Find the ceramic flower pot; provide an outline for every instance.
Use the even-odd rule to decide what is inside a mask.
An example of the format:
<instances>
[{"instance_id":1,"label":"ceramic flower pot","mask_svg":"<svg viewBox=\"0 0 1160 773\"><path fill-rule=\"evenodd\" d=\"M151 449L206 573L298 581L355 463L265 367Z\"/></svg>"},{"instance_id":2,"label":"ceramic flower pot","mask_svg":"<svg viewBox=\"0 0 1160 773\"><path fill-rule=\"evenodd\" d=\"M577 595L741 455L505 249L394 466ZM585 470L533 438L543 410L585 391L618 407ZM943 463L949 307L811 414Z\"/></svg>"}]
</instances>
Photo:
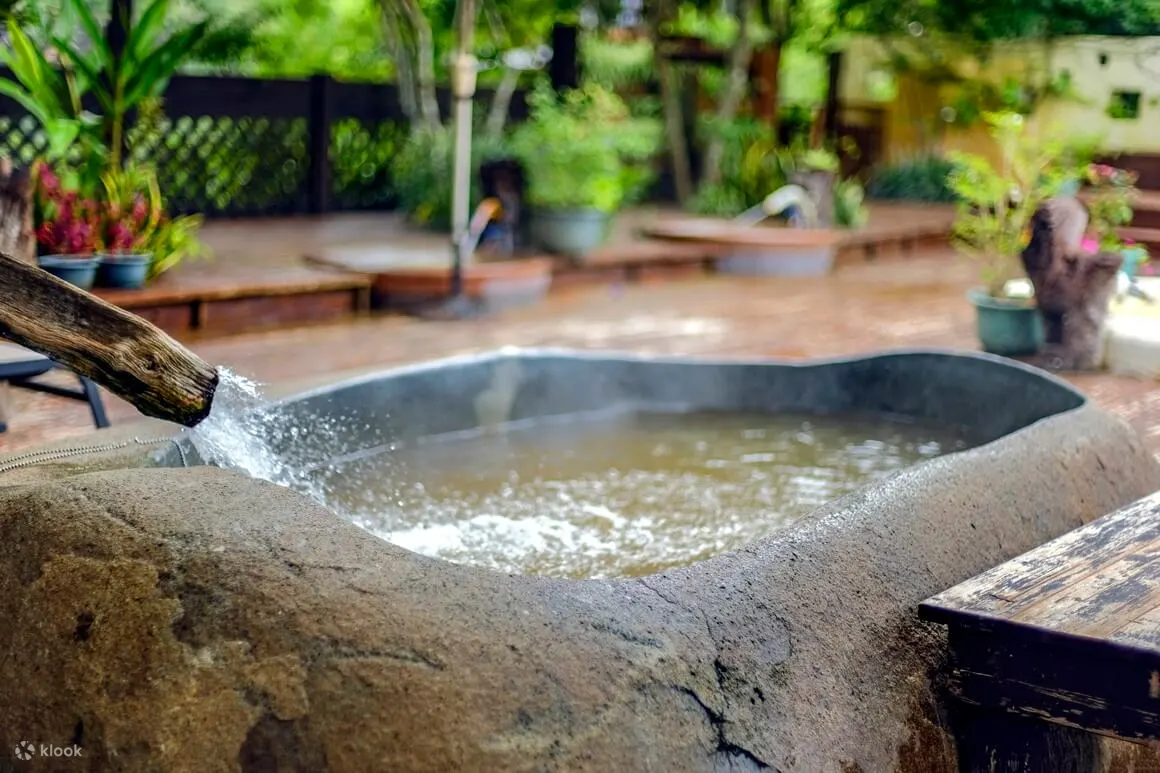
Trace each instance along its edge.
<instances>
[{"instance_id":1,"label":"ceramic flower pot","mask_svg":"<svg viewBox=\"0 0 1160 773\"><path fill-rule=\"evenodd\" d=\"M582 259L601 246L607 237L611 219L608 213L593 209L571 209L567 210L537 210L533 213L531 225L535 241L548 251L569 256L576 259Z\"/></svg>"},{"instance_id":2,"label":"ceramic flower pot","mask_svg":"<svg viewBox=\"0 0 1160 773\"><path fill-rule=\"evenodd\" d=\"M1124 259L1121 270L1126 275L1131 278L1135 278L1138 274L1140 268L1143 264L1147 263L1149 255L1146 249L1138 245L1133 244L1125 247L1121 252Z\"/></svg>"},{"instance_id":3,"label":"ceramic flower pot","mask_svg":"<svg viewBox=\"0 0 1160 773\"><path fill-rule=\"evenodd\" d=\"M977 334L983 350L989 353L1007 357L1026 356L1037 353L1043 346L1045 338L1043 319L1033 299L1011 299L991 297L983 288L975 288L968 292L968 298L977 310Z\"/></svg>"},{"instance_id":4,"label":"ceramic flower pot","mask_svg":"<svg viewBox=\"0 0 1160 773\"><path fill-rule=\"evenodd\" d=\"M94 284L101 260L98 256L84 255L45 255L38 258L39 267L59 278L82 289L90 289Z\"/></svg>"},{"instance_id":5,"label":"ceramic flower pot","mask_svg":"<svg viewBox=\"0 0 1160 773\"><path fill-rule=\"evenodd\" d=\"M97 277L97 282L100 287L126 289L138 289L145 285L152 260L152 255L148 253L103 253L99 255L101 261Z\"/></svg>"}]
</instances>

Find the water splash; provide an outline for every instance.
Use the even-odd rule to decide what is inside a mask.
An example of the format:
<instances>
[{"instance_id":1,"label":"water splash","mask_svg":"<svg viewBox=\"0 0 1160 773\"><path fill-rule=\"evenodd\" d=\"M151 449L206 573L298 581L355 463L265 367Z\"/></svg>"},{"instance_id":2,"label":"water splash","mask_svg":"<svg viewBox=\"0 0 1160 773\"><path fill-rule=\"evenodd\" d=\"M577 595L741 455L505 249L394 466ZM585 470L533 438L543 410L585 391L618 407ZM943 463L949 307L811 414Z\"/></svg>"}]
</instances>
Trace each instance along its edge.
<instances>
[{"instance_id":1,"label":"water splash","mask_svg":"<svg viewBox=\"0 0 1160 773\"><path fill-rule=\"evenodd\" d=\"M219 380L210 415L190 432L189 438L196 452L206 463L239 470L252 477L283 485L318 498L321 492L309 491L309 484L295 469L295 465L275 448L271 431L275 426L273 413L258 383L237 374L226 368L219 368Z\"/></svg>"},{"instance_id":2,"label":"water splash","mask_svg":"<svg viewBox=\"0 0 1160 773\"><path fill-rule=\"evenodd\" d=\"M242 472L251 477L281 485L306 496L346 517L348 513L334 505L329 475L336 466L365 453L382 453L393 449L393 444L383 441L383 429L371 426L350 413L330 410L320 413L293 406L273 404L263 395L261 385L226 368L219 368L219 381L210 415L189 433L188 438L196 453L204 463ZM357 435L363 446L351 452L351 432Z\"/></svg>"}]
</instances>

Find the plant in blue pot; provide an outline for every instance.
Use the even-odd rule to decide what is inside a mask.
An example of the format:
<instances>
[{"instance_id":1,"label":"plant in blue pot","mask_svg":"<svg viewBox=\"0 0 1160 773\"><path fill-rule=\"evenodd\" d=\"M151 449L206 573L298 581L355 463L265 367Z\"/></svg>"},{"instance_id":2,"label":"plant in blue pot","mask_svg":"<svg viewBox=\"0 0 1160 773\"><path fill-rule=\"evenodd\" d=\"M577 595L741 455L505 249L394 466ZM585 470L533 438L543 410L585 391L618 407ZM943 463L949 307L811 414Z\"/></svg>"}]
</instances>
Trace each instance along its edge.
<instances>
[{"instance_id":1,"label":"plant in blue pot","mask_svg":"<svg viewBox=\"0 0 1160 773\"><path fill-rule=\"evenodd\" d=\"M156 178L150 170L134 167L110 170L102 175L101 246L98 255L101 260L97 280L100 287L127 289L138 289L144 286L149 276L154 257L149 246L163 214L162 200Z\"/></svg>"},{"instance_id":2,"label":"plant in blue pot","mask_svg":"<svg viewBox=\"0 0 1160 773\"><path fill-rule=\"evenodd\" d=\"M100 260L95 254L99 245L100 223L99 204L94 200L81 197L78 191L70 189L44 163L35 166L34 206L38 259L38 266L61 279L84 289L93 287Z\"/></svg>"},{"instance_id":3,"label":"plant in blue pot","mask_svg":"<svg viewBox=\"0 0 1160 773\"><path fill-rule=\"evenodd\" d=\"M1031 217L1042 202L1058 193L1075 171L1065 162L1066 143L1055 141L1033 141L1026 138L1024 116L1010 112L985 115L999 152L997 164L980 155L958 152L947 155L953 166L946 182L957 200L952 237L956 249L979 263L982 286L971 289L967 295L977 312L977 334L984 351L1005 356L1029 356L1037 353L1044 345L1045 331L1042 316L1036 306L1033 289L1024 271L1021 255L1028 241Z\"/></svg>"},{"instance_id":4,"label":"plant in blue pot","mask_svg":"<svg viewBox=\"0 0 1160 773\"><path fill-rule=\"evenodd\" d=\"M530 118L513 131L512 151L528 172L526 199L531 209L531 229L536 240L547 250L583 260L606 240L612 217L626 202L635 200L651 180L651 159L660 145L660 126L657 122L633 117L625 103L615 93L591 84L558 96L542 87L529 98Z\"/></svg>"}]
</instances>

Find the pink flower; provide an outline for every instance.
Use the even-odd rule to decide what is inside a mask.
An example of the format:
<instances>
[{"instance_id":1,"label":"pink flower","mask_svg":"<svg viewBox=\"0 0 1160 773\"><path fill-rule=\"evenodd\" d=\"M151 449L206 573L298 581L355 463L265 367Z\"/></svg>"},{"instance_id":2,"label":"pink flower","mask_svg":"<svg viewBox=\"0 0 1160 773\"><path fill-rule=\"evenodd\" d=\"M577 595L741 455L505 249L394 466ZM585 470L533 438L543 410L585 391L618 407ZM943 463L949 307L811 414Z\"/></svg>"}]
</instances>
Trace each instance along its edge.
<instances>
[{"instance_id":1,"label":"pink flower","mask_svg":"<svg viewBox=\"0 0 1160 773\"><path fill-rule=\"evenodd\" d=\"M1099 252L1099 245L1096 240L1089 238L1085 238L1081 243L1081 247L1085 252L1093 254Z\"/></svg>"}]
</instances>

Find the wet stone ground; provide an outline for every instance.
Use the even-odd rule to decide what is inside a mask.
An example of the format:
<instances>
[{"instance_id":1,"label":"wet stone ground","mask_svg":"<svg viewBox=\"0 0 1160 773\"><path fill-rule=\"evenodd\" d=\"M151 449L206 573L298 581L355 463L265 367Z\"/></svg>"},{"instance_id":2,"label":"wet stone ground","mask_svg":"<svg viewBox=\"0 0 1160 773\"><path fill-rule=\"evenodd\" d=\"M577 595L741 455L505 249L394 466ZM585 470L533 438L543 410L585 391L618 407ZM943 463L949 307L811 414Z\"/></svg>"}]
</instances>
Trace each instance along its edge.
<instances>
[{"instance_id":1,"label":"wet stone ground","mask_svg":"<svg viewBox=\"0 0 1160 773\"><path fill-rule=\"evenodd\" d=\"M850 355L902 347L976 348L972 310L963 296L974 278L973 268L945 249L911 256L840 266L831 277L806 279L707 277L638 285L585 287L555 293L541 306L481 319L455 322L430 322L387 315L331 325L187 342L203 358L271 384L345 376L375 368L508 346L551 346L700 356L805 358ZM85 405L13 389L13 415L8 433L0 435L0 451L18 450L56 439L94 435ZM1098 403L1133 426L1153 452L1160 455L1160 392L1152 382L1094 374L1068 378ZM137 417L134 408L112 396L106 401L113 422L123 423ZM53 377L67 383L67 373Z\"/></svg>"}]
</instances>

